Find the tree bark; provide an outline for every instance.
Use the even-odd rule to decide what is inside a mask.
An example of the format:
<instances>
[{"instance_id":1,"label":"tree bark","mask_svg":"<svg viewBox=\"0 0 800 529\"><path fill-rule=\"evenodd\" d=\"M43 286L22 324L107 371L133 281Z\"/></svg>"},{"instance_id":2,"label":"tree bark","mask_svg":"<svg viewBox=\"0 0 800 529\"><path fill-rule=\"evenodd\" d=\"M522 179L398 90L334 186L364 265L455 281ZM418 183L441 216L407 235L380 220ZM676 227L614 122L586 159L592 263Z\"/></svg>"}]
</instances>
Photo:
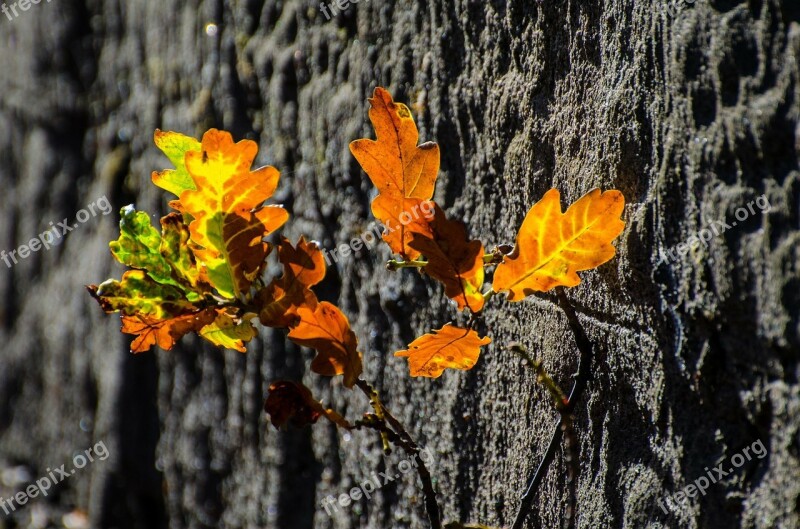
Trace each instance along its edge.
<instances>
[{"instance_id":1,"label":"tree bark","mask_svg":"<svg viewBox=\"0 0 800 529\"><path fill-rule=\"evenodd\" d=\"M395 472L404 455L384 456L375 432L344 434L323 423L298 431L275 431L261 408L267 387L277 377L304 381L328 405L355 419L370 409L362 395L308 372L310 353L286 342L282 332L263 330L246 355L214 349L189 336L173 351L130 355L116 317L105 317L82 287L121 274L106 245L118 236L118 209L128 204L163 215L168 197L150 183L150 172L170 166L151 141L155 128L197 135L214 126L260 143L259 161L283 172L277 198L293 215L282 234L294 241L303 233L329 249L359 235L368 225L373 188L346 147L351 140L372 136L366 99L379 84L413 109L422 141L438 141L443 159L434 199L488 246L512 242L526 211L552 186L561 190L564 207L594 187L621 189L626 199L626 229L617 244L619 255L566 293L595 349L592 377L573 413L579 453L577 528L797 528L800 522L800 6L796 0L556 1L360 1L328 19L315 1L228 1L62 0L31 5L15 17L0 16L0 250L13 250L106 196L115 210L80 223L61 244L0 268L0 496L7 498L101 440L111 453L0 520L0 528L27 527L34 514L60 523L66 513L85 512L94 528L271 528L428 527L419 478L412 472L329 516L319 502L345 493L377 472ZM535 377L505 346L524 343L562 387L569 387L580 356L567 320L556 301L535 297L515 305L493 298L478 329L493 338L474 369L431 380L409 378L406 360L391 355L420 335L458 317L438 286L413 270L385 271L388 251L382 246L331 265L318 295L340 305L357 331L368 379L419 443L433 454L432 470L444 519L510 527L526 485L547 447L557 415ZM526 527L558 527L564 516L567 490L564 454L559 448L536 496ZM749 448L750 459L701 493L681 501L680 491ZM753 456L758 441L767 451L763 458Z\"/></svg>"}]
</instances>

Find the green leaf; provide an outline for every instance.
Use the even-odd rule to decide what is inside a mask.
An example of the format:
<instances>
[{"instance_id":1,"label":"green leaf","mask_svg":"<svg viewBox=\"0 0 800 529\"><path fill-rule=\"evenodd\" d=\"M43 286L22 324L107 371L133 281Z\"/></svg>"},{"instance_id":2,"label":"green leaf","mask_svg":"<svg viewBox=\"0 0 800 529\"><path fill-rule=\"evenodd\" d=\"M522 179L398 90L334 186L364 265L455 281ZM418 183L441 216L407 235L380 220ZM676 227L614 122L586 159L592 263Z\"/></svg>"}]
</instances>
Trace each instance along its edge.
<instances>
[{"instance_id":1,"label":"green leaf","mask_svg":"<svg viewBox=\"0 0 800 529\"><path fill-rule=\"evenodd\" d=\"M154 137L155 145L166 155L176 168L153 172L152 177L154 184L174 194L179 197L184 190L195 190L193 181L186 168L184 161L186 152L201 151L201 145L198 140L175 132L156 130Z\"/></svg>"},{"instance_id":2,"label":"green leaf","mask_svg":"<svg viewBox=\"0 0 800 529\"><path fill-rule=\"evenodd\" d=\"M206 326L200 330L199 335L203 338L216 345L229 349L234 349L240 352L247 352L243 342L249 342L256 334L256 330L249 321L243 321L236 319L225 313L220 313L217 317L214 322Z\"/></svg>"},{"instance_id":3,"label":"green leaf","mask_svg":"<svg viewBox=\"0 0 800 529\"><path fill-rule=\"evenodd\" d=\"M91 286L87 287L92 295L98 301L105 312L110 313L119 311L128 316L142 314L164 319L173 316L198 310L196 306L184 298L183 292L169 285L160 284L151 279L143 270L131 270L124 273L121 281L109 280L97 286Z\"/></svg>"}]
</instances>

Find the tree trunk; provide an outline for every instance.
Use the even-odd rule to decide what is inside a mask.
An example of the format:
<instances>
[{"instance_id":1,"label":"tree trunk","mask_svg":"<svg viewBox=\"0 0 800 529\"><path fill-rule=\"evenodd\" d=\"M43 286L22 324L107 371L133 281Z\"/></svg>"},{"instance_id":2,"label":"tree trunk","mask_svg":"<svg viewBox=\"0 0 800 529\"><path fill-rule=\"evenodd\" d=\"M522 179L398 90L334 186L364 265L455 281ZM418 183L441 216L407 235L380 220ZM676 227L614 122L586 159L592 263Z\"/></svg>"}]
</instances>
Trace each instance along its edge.
<instances>
[{"instance_id":1,"label":"tree trunk","mask_svg":"<svg viewBox=\"0 0 800 529\"><path fill-rule=\"evenodd\" d=\"M293 216L282 233L294 242L303 233L330 249L359 235L369 222L373 187L347 149L351 140L373 136L366 99L380 85L411 106L423 141L438 141L443 159L434 199L488 246L512 242L525 213L551 186L560 189L564 206L594 187L621 189L627 202L617 256L567 292L596 351L591 380L574 414L579 451L577 528L798 528L800 519L800 6L796 0L544 1L362 1L319 8L316 1L172 1L49 0L0 18L0 249L10 253L63 219L77 225L61 244L0 266L0 496L7 498L100 441L110 454L0 519L0 528L31 527L43 517L65 526L86 512L94 528L428 528L420 480L412 471L352 505L326 513L321 500L346 493L376 472L395 473L404 455L383 456L378 436L370 432L341 433L323 422L303 430L276 431L261 408L267 387L277 377L304 381L328 405L355 419L370 408L363 396L307 371L311 354L286 342L283 332L264 330L246 355L214 349L189 336L174 351L131 355L117 317L106 317L82 287L122 273L106 247L118 234L118 210L129 203L153 213L166 213L167 195L150 184L150 172L170 166L151 141L156 128L197 135L214 126L260 143L259 163L274 165L283 173L277 197ZM437 380L409 378L407 362L392 355L420 335L458 317L439 286L414 271L386 271L386 247L339 259L317 292L342 307L358 336L368 379L434 460L432 467L444 519L511 527L525 485L547 446L556 418L546 392L506 346L516 340L528 346L562 387L568 387L580 356L562 310L546 295L514 304L492 298L478 329L493 339L472 371L449 371ZM526 527L558 527L565 516L568 471L560 448L535 498ZM718 467L732 472L687 498L681 491ZM77 213L105 196L114 209L78 224Z\"/></svg>"}]
</instances>

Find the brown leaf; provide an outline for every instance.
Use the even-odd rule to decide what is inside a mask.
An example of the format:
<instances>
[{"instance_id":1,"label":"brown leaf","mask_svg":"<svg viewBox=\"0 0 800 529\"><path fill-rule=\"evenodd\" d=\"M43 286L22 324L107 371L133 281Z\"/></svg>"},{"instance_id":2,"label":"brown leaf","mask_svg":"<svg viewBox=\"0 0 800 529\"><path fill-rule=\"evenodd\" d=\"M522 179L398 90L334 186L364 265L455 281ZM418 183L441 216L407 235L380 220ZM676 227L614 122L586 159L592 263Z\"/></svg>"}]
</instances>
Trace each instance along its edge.
<instances>
[{"instance_id":1,"label":"brown leaf","mask_svg":"<svg viewBox=\"0 0 800 529\"><path fill-rule=\"evenodd\" d=\"M443 210L437 204L428 234L415 232L409 245L420 252L429 260L424 269L425 273L443 283L445 287L445 294L456 302L460 311L467 307L473 312L478 312L483 308L484 298L481 292L484 280L483 245L479 240L469 240L464 223L456 220L448 220Z\"/></svg>"},{"instance_id":2,"label":"brown leaf","mask_svg":"<svg viewBox=\"0 0 800 529\"><path fill-rule=\"evenodd\" d=\"M324 416L333 423L348 430L352 427L341 415L331 409L327 409L318 401L314 398L310 390L302 384L290 381L281 380L270 384L269 392L264 404L264 409L270 416L270 420L277 429L289 423L296 427L302 427L316 422L320 416Z\"/></svg>"}]
</instances>

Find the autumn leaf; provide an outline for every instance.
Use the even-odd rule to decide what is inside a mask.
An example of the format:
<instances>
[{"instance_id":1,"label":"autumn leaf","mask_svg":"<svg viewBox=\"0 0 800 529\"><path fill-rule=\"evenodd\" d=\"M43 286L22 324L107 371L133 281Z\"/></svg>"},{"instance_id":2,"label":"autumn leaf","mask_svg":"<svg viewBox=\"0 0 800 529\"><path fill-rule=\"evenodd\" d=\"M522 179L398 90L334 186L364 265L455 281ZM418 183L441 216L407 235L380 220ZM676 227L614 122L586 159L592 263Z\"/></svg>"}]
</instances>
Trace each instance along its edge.
<instances>
[{"instance_id":1,"label":"autumn leaf","mask_svg":"<svg viewBox=\"0 0 800 529\"><path fill-rule=\"evenodd\" d=\"M312 371L325 376L344 375L344 385L349 388L353 386L362 372L361 354L357 351L358 343L346 317L336 306L328 302L320 302L314 309L304 306L297 308L298 321L288 334L289 339L300 345L312 348L317 351L317 355L312 362L311 367Z\"/></svg>"},{"instance_id":2,"label":"autumn leaf","mask_svg":"<svg viewBox=\"0 0 800 529\"><path fill-rule=\"evenodd\" d=\"M473 312L478 312L483 308L484 298L481 292L484 280L483 246L480 241L468 239L465 224L459 221L446 219L445 212L436 204L435 211L427 233L421 232L413 233L410 246L425 256L428 261L424 269L425 273L443 283L445 287L445 294L456 302L460 311L467 307Z\"/></svg>"},{"instance_id":3,"label":"autumn leaf","mask_svg":"<svg viewBox=\"0 0 800 529\"><path fill-rule=\"evenodd\" d=\"M286 239L282 239L278 248L279 258L285 272L256 294L254 302L259 308L259 315L261 323L267 326L281 328L289 327L296 319L299 306L305 306L314 311L317 305L317 298L309 288L323 280L326 272L324 257L316 243L307 241L302 236L295 247Z\"/></svg>"},{"instance_id":4,"label":"autumn leaf","mask_svg":"<svg viewBox=\"0 0 800 529\"><path fill-rule=\"evenodd\" d=\"M494 272L493 288L495 292L509 291L508 300L519 301L534 291L547 291L557 286L573 287L581 282L576 272L594 268L611 259L615 254L615 248L611 243L622 232L625 224L620 218L624 208L624 198L619 191L612 190L601 193L600 189L593 189L562 213L558 189L552 189L530 209L518 233L514 250Z\"/></svg>"},{"instance_id":5,"label":"autumn leaf","mask_svg":"<svg viewBox=\"0 0 800 529\"><path fill-rule=\"evenodd\" d=\"M334 410L325 408L321 403L314 398L310 390L302 384L290 381L275 381L270 385L269 392L264 404L264 409L270 416L270 420L276 428L280 428L289 423L296 427L301 427L315 423L322 415L335 424L348 430L353 426Z\"/></svg>"},{"instance_id":6,"label":"autumn leaf","mask_svg":"<svg viewBox=\"0 0 800 529\"><path fill-rule=\"evenodd\" d=\"M194 219L189 226L192 241L200 247L194 250L196 259L207 267L209 280L222 296L231 299L249 290L252 281L262 272L269 246L263 239L286 222L288 214L281 206L263 206L264 201L271 197L277 186L280 173L270 166L250 171L257 152L257 144L249 139L234 143L229 133L212 129L204 134L200 151L188 151L185 156L185 164L196 189L186 189L179 195L183 211Z\"/></svg>"},{"instance_id":7,"label":"autumn leaf","mask_svg":"<svg viewBox=\"0 0 800 529\"><path fill-rule=\"evenodd\" d=\"M87 287L90 293L107 313L119 312L129 316L140 314L150 316L156 319L163 319L198 310L193 303L186 299L184 293L172 286L157 283L142 270L129 270L123 274L121 281L109 280L99 285L91 285Z\"/></svg>"},{"instance_id":8,"label":"autumn leaf","mask_svg":"<svg viewBox=\"0 0 800 529\"><path fill-rule=\"evenodd\" d=\"M380 193L372 203L372 211L374 216L393 230L392 235L384 237L394 253L399 254L405 259L416 259L420 253L407 245L414 226L403 220L405 216L412 215L417 219L421 218L418 211L414 215L414 207L419 205L419 200L429 200L433 195L440 162L439 146L429 141L418 146L419 134L410 111L404 104L394 102L389 92L378 86L369 102L372 106L368 114L376 132L376 140L360 139L349 144L351 151Z\"/></svg>"},{"instance_id":9,"label":"autumn leaf","mask_svg":"<svg viewBox=\"0 0 800 529\"><path fill-rule=\"evenodd\" d=\"M164 350L170 350L184 335L194 331L196 332L210 323L215 319L215 312L211 309L205 309L197 312L187 313L162 319L145 314L127 315L122 315L122 332L136 336L131 346L131 353L139 353L148 351L154 344Z\"/></svg>"},{"instance_id":10,"label":"autumn leaf","mask_svg":"<svg viewBox=\"0 0 800 529\"><path fill-rule=\"evenodd\" d=\"M258 334L250 321L239 318L233 313L218 308L217 315L213 322L205 326L198 331L198 335L217 346L238 351L243 353L247 351L244 343L248 342Z\"/></svg>"},{"instance_id":11,"label":"autumn leaf","mask_svg":"<svg viewBox=\"0 0 800 529\"><path fill-rule=\"evenodd\" d=\"M489 337L481 338L476 331L469 329L462 329L447 323L443 328L424 335L413 341L406 350L396 352L395 356L409 358L410 373L412 377L423 377L438 378L446 368L468 370L475 366L480 354L480 347L492 343Z\"/></svg>"},{"instance_id":12,"label":"autumn leaf","mask_svg":"<svg viewBox=\"0 0 800 529\"><path fill-rule=\"evenodd\" d=\"M166 155L176 168L152 172L152 180L155 185L170 192L179 197L184 190L194 190L194 183L185 166L185 156L187 152L201 152L201 143L194 138L175 132L164 132L157 129L154 135L155 144Z\"/></svg>"},{"instance_id":13,"label":"autumn leaf","mask_svg":"<svg viewBox=\"0 0 800 529\"><path fill-rule=\"evenodd\" d=\"M201 272L197 267L192 253L187 244L189 232L180 215L174 213L161 218L162 229L160 233L152 225L146 212L137 212L131 205L121 209L120 237L109 244L112 255L121 263L130 267L146 271L148 276L158 283L173 286L183 291L189 301L199 300L204 292L210 291L210 286L203 281Z\"/></svg>"}]
</instances>

